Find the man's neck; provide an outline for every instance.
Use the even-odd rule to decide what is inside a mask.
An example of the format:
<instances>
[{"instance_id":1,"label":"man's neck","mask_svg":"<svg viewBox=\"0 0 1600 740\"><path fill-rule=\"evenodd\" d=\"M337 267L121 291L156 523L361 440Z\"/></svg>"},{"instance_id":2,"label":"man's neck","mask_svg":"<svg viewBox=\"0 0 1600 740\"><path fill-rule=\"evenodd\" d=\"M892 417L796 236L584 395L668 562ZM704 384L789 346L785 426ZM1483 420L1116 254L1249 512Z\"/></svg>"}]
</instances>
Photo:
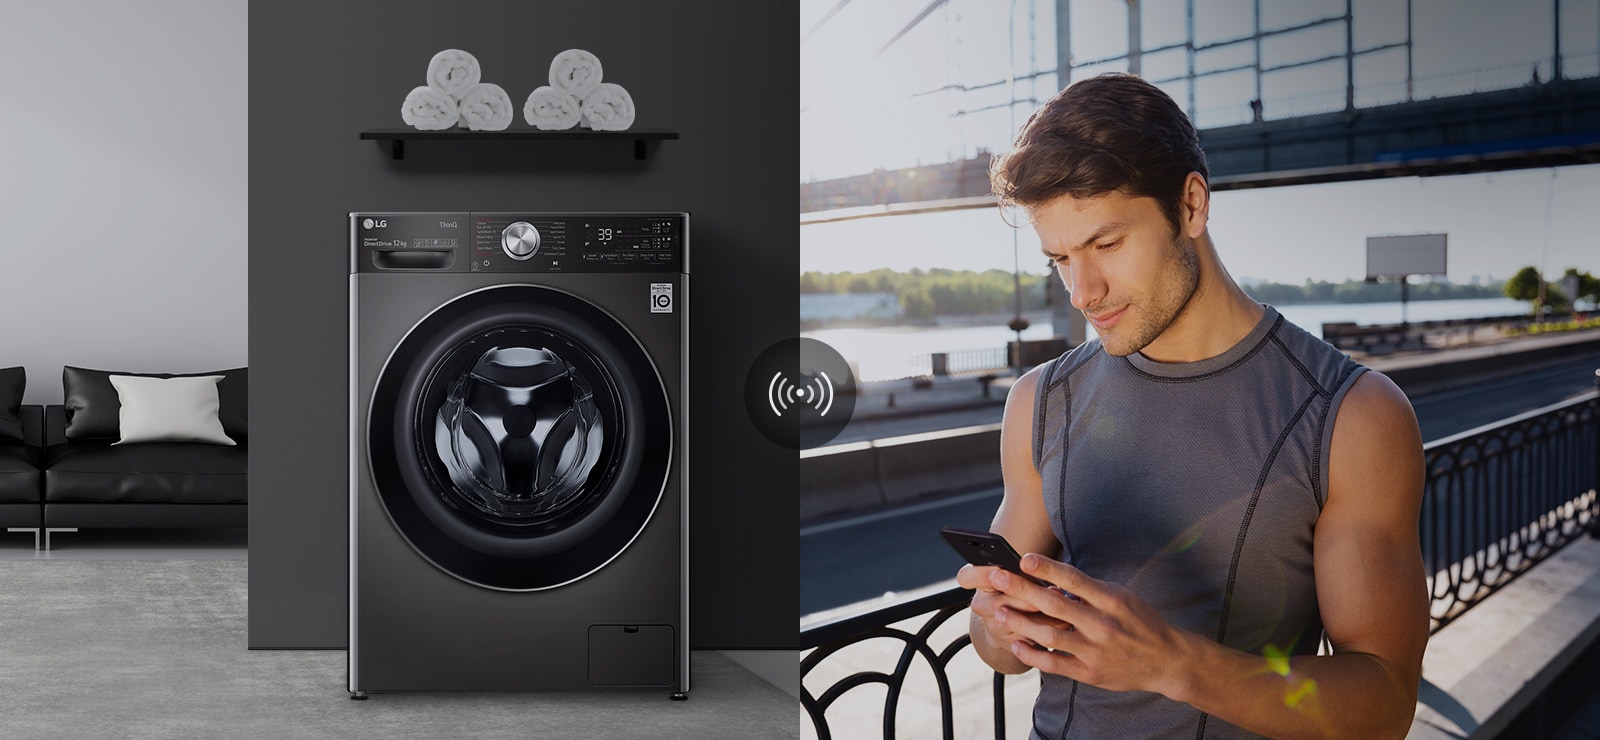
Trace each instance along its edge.
<instances>
[{"instance_id":1,"label":"man's neck","mask_svg":"<svg viewBox=\"0 0 1600 740\"><path fill-rule=\"evenodd\" d=\"M1141 350L1140 354L1153 361L1166 363L1195 362L1220 355L1248 336L1262 318L1265 309L1239 287L1217 258L1209 237L1202 237L1196 244L1200 275L1196 291L1175 320L1159 337Z\"/></svg>"}]
</instances>

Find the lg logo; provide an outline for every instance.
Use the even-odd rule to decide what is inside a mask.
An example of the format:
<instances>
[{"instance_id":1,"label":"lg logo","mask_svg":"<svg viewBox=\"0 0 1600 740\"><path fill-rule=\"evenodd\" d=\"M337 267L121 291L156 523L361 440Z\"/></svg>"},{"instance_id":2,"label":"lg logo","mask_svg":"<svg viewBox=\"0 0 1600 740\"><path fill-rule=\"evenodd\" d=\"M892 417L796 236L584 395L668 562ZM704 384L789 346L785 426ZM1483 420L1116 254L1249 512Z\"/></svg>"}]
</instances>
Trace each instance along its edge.
<instances>
[{"instance_id":1,"label":"lg logo","mask_svg":"<svg viewBox=\"0 0 1600 740\"><path fill-rule=\"evenodd\" d=\"M376 220L368 218L362 222L364 229L384 228L388 225L386 219L382 220Z\"/></svg>"}]
</instances>

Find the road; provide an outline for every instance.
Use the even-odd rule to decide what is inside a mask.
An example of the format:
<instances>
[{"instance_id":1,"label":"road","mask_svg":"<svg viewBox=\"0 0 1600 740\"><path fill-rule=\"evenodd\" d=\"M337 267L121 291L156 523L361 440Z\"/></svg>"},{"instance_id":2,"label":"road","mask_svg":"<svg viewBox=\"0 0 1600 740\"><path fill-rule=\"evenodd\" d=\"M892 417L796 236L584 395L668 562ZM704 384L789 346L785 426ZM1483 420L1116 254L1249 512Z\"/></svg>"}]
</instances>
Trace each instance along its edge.
<instances>
[{"instance_id":1,"label":"road","mask_svg":"<svg viewBox=\"0 0 1600 740\"><path fill-rule=\"evenodd\" d=\"M962 562L936 534L942 525L987 529L1000 498L1000 488L989 490L845 519L808 525L801 529L801 614L808 614L950 579ZM1412 399L1425 440L1439 439L1580 395L1595 387L1595 371L1600 365L1600 355L1589 355L1561 366L1509 379ZM884 421L879 429L898 434L999 421L1001 410L998 406L953 414ZM918 419L922 427L910 428ZM864 424L859 431L872 429Z\"/></svg>"}]
</instances>

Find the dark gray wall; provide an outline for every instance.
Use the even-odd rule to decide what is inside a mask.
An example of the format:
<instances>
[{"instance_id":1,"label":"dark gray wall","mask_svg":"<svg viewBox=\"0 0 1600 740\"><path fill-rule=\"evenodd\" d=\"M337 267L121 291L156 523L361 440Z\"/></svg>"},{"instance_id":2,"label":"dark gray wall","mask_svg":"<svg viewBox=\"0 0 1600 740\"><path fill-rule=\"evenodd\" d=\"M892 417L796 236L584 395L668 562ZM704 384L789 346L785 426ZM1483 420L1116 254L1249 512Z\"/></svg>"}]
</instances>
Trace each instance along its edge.
<instances>
[{"instance_id":1,"label":"dark gray wall","mask_svg":"<svg viewBox=\"0 0 1600 740\"><path fill-rule=\"evenodd\" d=\"M798 28L793 8L764 3L613 1L577 2L363 2L250 4L250 171L251 543L249 644L253 648L338 648L346 644L348 211L681 210L692 212L691 407L691 642L695 648L784 649L796 646L798 574L796 454L766 442L748 421L741 398L745 371L762 349L797 332ZM637 103L636 127L677 129L683 138L655 145L647 162L633 160L631 143L418 142L409 145L406 160L394 163L378 144L356 138L363 129L401 126L400 102L423 79L430 56L444 48L464 48L481 60L484 81L504 86L518 107L534 87L546 84L550 58L568 48L585 48L602 59L605 81L624 85Z\"/></svg>"}]
</instances>

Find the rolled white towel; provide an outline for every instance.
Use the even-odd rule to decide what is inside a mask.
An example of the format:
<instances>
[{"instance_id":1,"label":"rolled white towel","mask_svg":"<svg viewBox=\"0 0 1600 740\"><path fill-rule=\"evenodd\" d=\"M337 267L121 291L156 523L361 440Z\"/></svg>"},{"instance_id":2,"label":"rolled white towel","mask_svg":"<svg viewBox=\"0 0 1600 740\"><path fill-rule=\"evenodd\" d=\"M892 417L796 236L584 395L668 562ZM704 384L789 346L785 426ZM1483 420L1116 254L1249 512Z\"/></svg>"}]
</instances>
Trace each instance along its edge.
<instances>
[{"instance_id":1,"label":"rolled white towel","mask_svg":"<svg viewBox=\"0 0 1600 740\"><path fill-rule=\"evenodd\" d=\"M454 49L448 49L435 54L428 67L427 80L428 86L451 97L459 102L468 91L481 80L481 70L478 60L470 53Z\"/></svg>"},{"instance_id":2,"label":"rolled white towel","mask_svg":"<svg viewBox=\"0 0 1600 740\"><path fill-rule=\"evenodd\" d=\"M467 91L462 98L459 107L460 121L471 130L500 131L506 129L514 119L514 109L510 97L500 86L490 83L480 83Z\"/></svg>"},{"instance_id":3,"label":"rolled white towel","mask_svg":"<svg viewBox=\"0 0 1600 740\"><path fill-rule=\"evenodd\" d=\"M602 83L602 65L596 56L586 51L577 49L569 49L558 54L552 61L549 76L550 85L558 90L574 96L580 100L587 96L594 88Z\"/></svg>"},{"instance_id":4,"label":"rolled white towel","mask_svg":"<svg viewBox=\"0 0 1600 740\"><path fill-rule=\"evenodd\" d=\"M628 129L633 123L635 116L635 107L630 95L622 86L611 83L602 83L592 92L582 99L581 109L584 122L591 128L598 131L619 131Z\"/></svg>"},{"instance_id":5,"label":"rolled white towel","mask_svg":"<svg viewBox=\"0 0 1600 740\"><path fill-rule=\"evenodd\" d=\"M581 121L581 108L578 98L549 86L540 86L530 94L523 108L524 117L527 123L541 130L563 130L571 128Z\"/></svg>"},{"instance_id":6,"label":"rolled white towel","mask_svg":"<svg viewBox=\"0 0 1600 740\"><path fill-rule=\"evenodd\" d=\"M450 128L456 125L459 119L459 104L449 96L430 87L423 86L414 88L407 96L402 107L402 118L405 123L420 130L441 130Z\"/></svg>"}]
</instances>

